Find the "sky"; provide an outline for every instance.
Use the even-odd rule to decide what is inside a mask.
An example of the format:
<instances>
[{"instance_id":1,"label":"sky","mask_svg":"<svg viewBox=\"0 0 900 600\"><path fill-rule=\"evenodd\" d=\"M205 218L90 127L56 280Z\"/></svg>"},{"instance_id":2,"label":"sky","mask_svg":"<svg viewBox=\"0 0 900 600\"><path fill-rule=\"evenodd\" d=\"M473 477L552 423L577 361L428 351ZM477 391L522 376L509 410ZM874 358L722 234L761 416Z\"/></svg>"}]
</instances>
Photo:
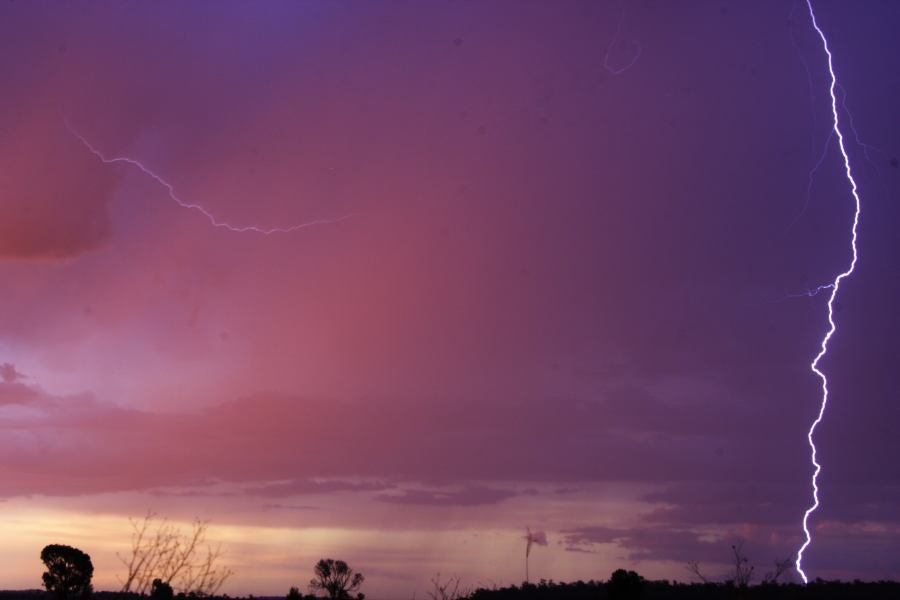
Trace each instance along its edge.
<instances>
[{"instance_id":1,"label":"sky","mask_svg":"<svg viewBox=\"0 0 900 600\"><path fill-rule=\"evenodd\" d=\"M547 543L531 549L531 579L604 579L621 566L654 578L691 579L684 564L696 559L710 576L725 575L731 545L740 539L759 573L796 552L803 538L800 520L811 499L807 428L819 409L819 382L808 368L827 326L826 294L803 296L848 266L853 202L832 131L827 63L803 2L487 2L4 2L0 7L0 478L0 588L39 588L43 545L64 542L92 554L97 589L118 589L132 518L152 510L178 524L205 518L235 572L223 592L279 595L306 584L319 557L343 558L368 577L362 591L389 600L424 594L434 573L459 574L465 587L522 582L526 527L546 533ZM860 190L859 263L834 304L838 328L822 366L830 378L831 402L817 434L822 505L809 521L814 537L803 564L812 578L900 578L900 370L900 263L900 118L899 3L818 1L814 6L833 53L846 145Z\"/></svg>"}]
</instances>

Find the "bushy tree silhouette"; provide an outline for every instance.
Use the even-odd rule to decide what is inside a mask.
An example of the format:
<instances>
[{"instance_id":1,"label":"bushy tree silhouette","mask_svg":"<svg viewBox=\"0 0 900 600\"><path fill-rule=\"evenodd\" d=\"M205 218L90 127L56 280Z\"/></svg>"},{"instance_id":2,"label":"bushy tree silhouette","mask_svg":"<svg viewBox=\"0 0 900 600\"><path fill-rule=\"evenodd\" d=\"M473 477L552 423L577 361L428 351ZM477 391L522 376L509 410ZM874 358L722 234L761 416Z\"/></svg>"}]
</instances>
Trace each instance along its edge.
<instances>
[{"instance_id":1,"label":"bushy tree silhouette","mask_svg":"<svg viewBox=\"0 0 900 600\"><path fill-rule=\"evenodd\" d=\"M344 561L327 558L319 560L314 569L315 576L310 582L309 587L312 592L325 592L331 600L345 600L350 598L350 593L358 590L365 579L363 575L355 572ZM356 600L364 600L364 594L357 593Z\"/></svg>"},{"instance_id":2,"label":"bushy tree silhouette","mask_svg":"<svg viewBox=\"0 0 900 600\"><path fill-rule=\"evenodd\" d=\"M643 590L645 581L643 577L634 571L619 569L612 573L607 585L610 598L614 600L635 600L641 597Z\"/></svg>"},{"instance_id":3,"label":"bushy tree silhouette","mask_svg":"<svg viewBox=\"0 0 900 600\"><path fill-rule=\"evenodd\" d=\"M41 560L46 566L47 570L42 577L43 583L48 592L63 600L88 598L92 591L91 580L93 573L93 566L90 556L79 549L70 546L52 544L43 548L40 556Z\"/></svg>"}]
</instances>

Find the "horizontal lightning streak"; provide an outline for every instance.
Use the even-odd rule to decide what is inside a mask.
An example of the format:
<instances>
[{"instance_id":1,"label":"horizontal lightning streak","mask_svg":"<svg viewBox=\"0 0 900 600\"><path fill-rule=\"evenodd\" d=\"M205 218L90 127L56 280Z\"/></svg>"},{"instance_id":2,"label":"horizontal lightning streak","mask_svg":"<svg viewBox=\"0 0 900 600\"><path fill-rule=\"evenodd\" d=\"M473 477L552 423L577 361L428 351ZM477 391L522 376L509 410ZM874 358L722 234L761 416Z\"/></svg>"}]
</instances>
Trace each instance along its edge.
<instances>
[{"instance_id":1,"label":"horizontal lightning streak","mask_svg":"<svg viewBox=\"0 0 900 600\"><path fill-rule=\"evenodd\" d=\"M202 214L213 227L222 228L232 232L241 233L250 232L265 235L280 233L290 233L306 228L321 225L336 224L360 215L357 213L352 213L333 219L317 219L289 226L267 228L254 225L233 225L221 220L199 204L182 200L176 193L174 186L138 160L122 156L108 157L95 147L83 136L74 129L66 119L65 124L68 131L76 138L94 155L105 164L126 164L136 168L155 181L165 189L169 198L182 208L194 210Z\"/></svg>"},{"instance_id":2,"label":"horizontal lightning streak","mask_svg":"<svg viewBox=\"0 0 900 600\"><path fill-rule=\"evenodd\" d=\"M821 471L821 466L817 460L817 451L813 437L816 428L823 419L828 400L828 382L825 373L818 368L819 362L827 354L828 343L836 330L833 305L842 281L853 273L857 262L857 234L861 205L856 182L853 177L850 160L845 148L844 139L840 126L838 104L835 92L837 84L832 55L825 35L817 22L811 0L806 0L812 25L820 38L827 58L828 69L831 81L829 89L833 121L833 132L837 139L839 149L843 158L845 173L850 185L855 205L851 238L852 259L848 268L836 276L833 282L827 305L829 327L821 343L820 350L810 365L811 370L819 377L822 383L822 398L817 416L808 430L807 437L811 452L811 460L814 470L812 477L813 504L804 513L802 526L806 539L796 555L796 569L806 584L809 580L802 567L803 553L811 543L812 539L808 526L809 518L819 505L818 477Z\"/></svg>"},{"instance_id":3,"label":"horizontal lightning streak","mask_svg":"<svg viewBox=\"0 0 900 600\"><path fill-rule=\"evenodd\" d=\"M834 283L830 283L828 284L819 285L815 288L809 289L799 293L788 294L787 298L815 297L821 292L827 289L834 289Z\"/></svg>"}]
</instances>

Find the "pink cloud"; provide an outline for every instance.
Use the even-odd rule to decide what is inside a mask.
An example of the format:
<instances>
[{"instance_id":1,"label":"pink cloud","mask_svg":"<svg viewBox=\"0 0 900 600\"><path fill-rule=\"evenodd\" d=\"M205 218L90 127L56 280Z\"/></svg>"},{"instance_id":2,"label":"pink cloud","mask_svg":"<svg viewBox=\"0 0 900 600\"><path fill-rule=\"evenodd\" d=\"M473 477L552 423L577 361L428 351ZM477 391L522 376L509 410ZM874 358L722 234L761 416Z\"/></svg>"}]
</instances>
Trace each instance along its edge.
<instances>
[{"instance_id":1,"label":"pink cloud","mask_svg":"<svg viewBox=\"0 0 900 600\"><path fill-rule=\"evenodd\" d=\"M4 381L0 385L0 405L28 404L42 397L39 390L21 383L11 381L7 381L4 377Z\"/></svg>"},{"instance_id":2,"label":"pink cloud","mask_svg":"<svg viewBox=\"0 0 900 600\"><path fill-rule=\"evenodd\" d=\"M107 206L118 178L116 173L92 159L67 132L60 113L41 99L29 98L26 105L5 109L16 113L16 119L0 139L0 162L4 167L0 172L0 195L3 199L3 216L0 220L0 259L57 259L74 257L104 244L112 234Z\"/></svg>"},{"instance_id":3,"label":"pink cloud","mask_svg":"<svg viewBox=\"0 0 900 600\"><path fill-rule=\"evenodd\" d=\"M32 494L86 494L103 491L140 490L218 481L262 484L246 492L275 497L343 491L383 491L398 481L446 482L501 481L594 482L663 476L693 478L702 464L707 482L734 475L731 464L716 465L704 439L682 444L679 454L668 452L666 439L654 440L634 429L627 433L618 429L616 420L604 419L604 404L585 405L580 412L560 411L556 403L535 398L485 403L474 399L436 403L400 398L362 400L351 402L295 396L257 395L201 409L167 413L123 408L84 395L60 397L17 382L0 384L0 396L5 404L29 404L29 415L0 415L0 468L22 476L0 480L0 495ZM519 493L498 487L473 485L452 491L409 489L382 499L395 503L476 505L494 503ZM602 458L612 456L628 456L627 462ZM337 431L322 423L341 423ZM754 439L738 440L752 448ZM397 434L397 424L403 422L403 435ZM743 466L752 472L753 461Z\"/></svg>"},{"instance_id":4,"label":"pink cloud","mask_svg":"<svg viewBox=\"0 0 900 600\"><path fill-rule=\"evenodd\" d=\"M2 363L0 366L0 379L2 379L4 383L13 383L20 379L25 378L23 374L17 371L15 365L8 363Z\"/></svg>"}]
</instances>

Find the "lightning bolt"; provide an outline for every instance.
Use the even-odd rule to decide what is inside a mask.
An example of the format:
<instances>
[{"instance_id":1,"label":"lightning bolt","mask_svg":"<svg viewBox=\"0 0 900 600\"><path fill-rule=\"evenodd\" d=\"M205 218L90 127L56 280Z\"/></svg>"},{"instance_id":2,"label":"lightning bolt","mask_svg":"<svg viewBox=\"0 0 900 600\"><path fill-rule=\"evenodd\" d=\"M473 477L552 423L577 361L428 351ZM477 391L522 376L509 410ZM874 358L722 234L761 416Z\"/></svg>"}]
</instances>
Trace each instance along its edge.
<instances>
[{"instance_id":1,"label":"lightning bolt","mask_svg":"<svg viewBox=\"0 0 900 600\"><path fill-rule=\"evenodd\" d=\"M819 377L822 383L822 395L818 413L808 430L807 437L811 452L811 462L814 468L812 479L812 491L813 503L804 514L802 525L805 536L805 541L798 551L795 566L805 584L809 581L802 567L803 554L812 541L808 525L809 518L819 505L818 489L818 477L821 471L821 466L817 460L817 451L814 441L814 433L824 416L828 400L828 383L826 375L818 366L820 361L827 353L829 341L836 331L834 316L833 305L842 281L853 273L857 262L857 231L861 206L857 185L853 177L849 156L845 148L844 137L841 131L837 98L834 91L838 85L833 65L833 60L826 36L818 24L811 0L806 1L812 25L821 40L826 57L831 82L829 88L833 121L833 133L837 140L839 149L843 158L844 169L855 205L851 239L852 258L848 268L836 276L831 285L831 292L827 303L829 328L821 342L820 349L810 365L811 370Z\"/></svg>"},{"instance_id":2,"label":"lightning bolt","mask_svg":"<svg viewBox=\"0 0 900 600\"><path fill-rule=\"evenodd\" d=\"M250 232L265 235L269 235L279 233L284 234L319 225L336 224L360 215L358 213L351 213L335 219L317 219L288 226L267 228L254 225L233 225L221 220L201 205L183 200L177 195L174 185L169 182L138 160L123 156L110 157L104 154L89 142L84 136L79 133L65 120L66 129L104 164L126 164L136 168L152 179L165 189L169 198L182 208L193 210L202 214L214 228L222 228L235 233L246 233Z\"/></svg>"}]
</instances>

